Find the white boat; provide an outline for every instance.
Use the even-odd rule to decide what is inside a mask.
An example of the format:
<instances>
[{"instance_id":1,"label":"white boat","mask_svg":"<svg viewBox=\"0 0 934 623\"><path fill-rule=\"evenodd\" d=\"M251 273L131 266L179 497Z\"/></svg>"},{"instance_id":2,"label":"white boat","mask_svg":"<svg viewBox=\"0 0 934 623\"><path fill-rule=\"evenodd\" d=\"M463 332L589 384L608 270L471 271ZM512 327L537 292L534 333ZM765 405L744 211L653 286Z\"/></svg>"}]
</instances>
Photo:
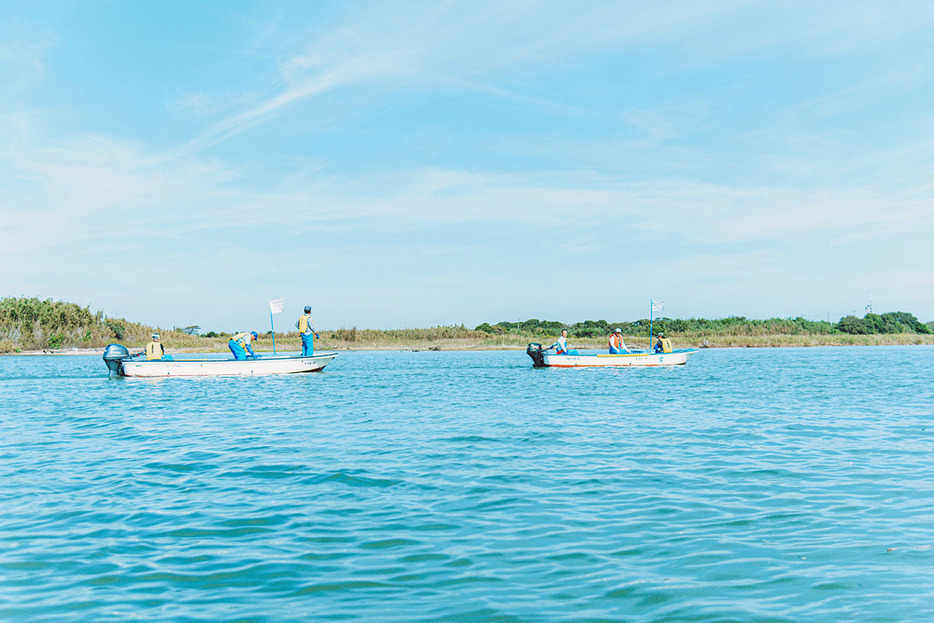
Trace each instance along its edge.
<instances>
[{"instance_id":1,"label":"white boat","mask_svg":"<svg viewBox=\"0 0 934 623\"><path fill-rule=\"evenodd\" d=\"M337 352L323 352L308 356L262 355L256 359L237 360L233 359L209 359L144 360L131 356L126 348L118 344L111 344L105 349L103 358L111 373L127 377L213 376L252 376L305 373L320 371L337 356Z\"/></svg>"},{"instance_id":2,"label":"white boat","mask_svg":"<svg viewBox=\"0 0 934 623\"><path fill-rule=\"evenodd\" d=\"M644 367L684 365L692 354L696 353L700 349L674 349L670 352L638 351L620 354L554 354L543 351L540 345L532 343L527 347L527 354L533 359L533 367L557 367L564 368L587 367Z\"/></svg>"}]
</instances>

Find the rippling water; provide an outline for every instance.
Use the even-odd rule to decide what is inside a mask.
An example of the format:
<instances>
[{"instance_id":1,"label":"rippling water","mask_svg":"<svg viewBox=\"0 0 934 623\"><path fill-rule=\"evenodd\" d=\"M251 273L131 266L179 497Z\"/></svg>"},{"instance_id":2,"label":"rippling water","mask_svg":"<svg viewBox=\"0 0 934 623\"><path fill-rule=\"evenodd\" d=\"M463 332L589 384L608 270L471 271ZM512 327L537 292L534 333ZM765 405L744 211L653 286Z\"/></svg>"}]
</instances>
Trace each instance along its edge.
<instances>
[{"instance_id":1,"label":"rippling water","mask_svg":"<svg viewBox=\"0 0 934 623\"><path fill-rule=\"evenodd\" d=\"M710 350L698 353L684 368L636 370L534 370L523 352L347 352L320 374L285 377L217 379L109 379L100 357L0 357L0 620L61 620L682 621L934 621L934 347L904 347Z\"/></svg>"}]
</instances>

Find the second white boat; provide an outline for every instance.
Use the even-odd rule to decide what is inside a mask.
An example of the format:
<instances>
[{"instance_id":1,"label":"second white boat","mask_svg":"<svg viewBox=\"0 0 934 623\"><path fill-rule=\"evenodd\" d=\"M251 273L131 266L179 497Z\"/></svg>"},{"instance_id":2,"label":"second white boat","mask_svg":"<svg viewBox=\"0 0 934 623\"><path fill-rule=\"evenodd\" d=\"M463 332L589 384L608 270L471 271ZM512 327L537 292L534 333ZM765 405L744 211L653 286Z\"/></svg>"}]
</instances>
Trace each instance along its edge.
<instances>
[{"instance_id":1,"label":"second white boat","mask_svg":"<svg viewBox=\"0 0 934 623\"><path fill-rule=\"evenodd\" d=\"M684 365L692 354L696 353L699 349L675 349L668 353L647 351L641 351L619 354L585 354L581 355L563 354L559 355L543 351L540 344L528 344L527 353L533 360L533 367L554 367L565 368L588 367L646 367Z\"/></svg>"}]
</instances>

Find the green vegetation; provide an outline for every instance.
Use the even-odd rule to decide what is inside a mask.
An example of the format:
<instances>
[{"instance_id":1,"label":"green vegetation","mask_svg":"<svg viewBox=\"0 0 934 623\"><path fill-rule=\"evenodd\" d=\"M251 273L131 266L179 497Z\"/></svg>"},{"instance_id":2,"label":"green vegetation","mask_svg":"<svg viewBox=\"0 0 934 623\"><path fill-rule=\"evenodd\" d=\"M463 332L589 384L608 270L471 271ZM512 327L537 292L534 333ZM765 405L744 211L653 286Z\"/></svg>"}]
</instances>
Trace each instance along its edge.
<instances>
[{"instance_id":1,"label":"green vegetation","mask_svg":"<svg viewBox=\"0 0 934 623\"><path fill-rule=\"evenodd\" d=\"M893 334L906 333L927 334L932 333L931 323L923 324L912 314L905 312L892 312L879 315L872 313L868 313L861 319L851 315L841 319L835 328L845 333L862 335L875 334Z\"/></svg>"},{"instance_id":2,"label":"green vegetation","mask_svg":"<svg viewBox=\"0 0 934 623\"><path fill-rule=\"evenodd\" d=\"M861 319L854 316L847 316L835 324L825 321L812 321L801 317L785 319L775 318L764 320L754 320L739 316L711 320L699 318L684 319L656 318L650 325L654 334L702 336L824 335L855 334L863 335L880 334L932 334L931 327L922 323L912 314L905 312L892 312L880 315L870 313ZM557 321L531 319L517 323L503 322L492 325L483 322L475 330L490 335L506 335L512 333L537 336L556 335L564 328L577 338L590 338L609 335L615 328L620 328L625 335L649 339L650 319L610 323L604 320L589 320L568 325Z\"/></svg>"},{"instance_id":3,"label":"green vegetation","mask_svg":"<svg viewBox=\"0 0 934 623\"><path fill-rule=\"evenodd\" d=\"M105 317L102 312L92 312L87 308L71 303L33 298L1 298L0 303L0 353L20 352L34 350L84 348L101 348L112 342L118 341L130 347L141 347L150 341L152 332L156 331L162 334L162 340L175 346L195 346L200 342L199 338L188 334L183 330L167 330L147 326L125 320Z\"/></svg>"},{"instance_id":4,"label":"green vegetation","mask_svg":"<svg viewBox=\"0 0 934 623\"><path fill-rule=\"evenodd\" d=\"M130 348L141 348L149 342L152 331L160 332L163 342L170 351L208 352L226 351L229 335L212 331L200 335L201 326L194 325L166 330L108 317L75 304L34 298L1 298L0 303L0 353L62 349L100 349L112 342L119 342ZM665 333L678 346L794 346L904 344L934 344L934 322L923 323L907 311L867 315L862 318L848 315L836 323L799 318L756 320L736 316L720 319L686 319L656 318L652 327L654 334ZM649 346L649 319L611 323L604 320L589 320L572 324L546 320L530 319L519 322L482 323L473 330L461 325L385 330L351 328L319 332L321 339L315 342L318 349L410 349L521 348L530 342L551 343L562 329L568 329L572 346L584 348L605 347L608 336L617 327L621 328L627 343L634 346ZM275 334L277 351L290 352L300 348L297 334L291 332ZM272 335L267 330L256 347L260 351L272 351Z\"/></svg>"},{"instance_id":5,"label":"green vegetation","mask_svg":"<svg viewBox=\"0 0 934 623\"><path fill-rule=\"evenodd\" d=\"M861 319L850 315L835 323L809 320L801 317L758 320L735 316L719 319L692 318L688 319L656 318L651 325L653 334L664 333L681 346L786 346L908 344L934 343L934 322L922 323L912 314L905 312L893 312L879 315L870 313ZM651 320L647 319L611 323L604 320L591 320L570 324L554 321L532 319L520 322L482 323L475 330L504 340L551 341L563 329L567 329L574 345L585 347L602 347L611 332L620 327L628 344L648 345Z\"/></svg>"}]
</instances>

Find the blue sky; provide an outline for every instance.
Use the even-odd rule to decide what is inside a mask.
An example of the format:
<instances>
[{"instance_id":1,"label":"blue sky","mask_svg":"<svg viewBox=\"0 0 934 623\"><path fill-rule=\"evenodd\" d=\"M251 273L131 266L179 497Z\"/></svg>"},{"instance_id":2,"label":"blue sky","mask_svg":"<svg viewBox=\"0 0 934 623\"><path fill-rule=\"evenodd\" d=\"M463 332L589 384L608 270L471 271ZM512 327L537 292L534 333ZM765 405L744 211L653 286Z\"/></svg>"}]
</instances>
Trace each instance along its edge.
<instances>
[{"instance_id":1,"label":"blue sky","mask_svg":"<svg viewBox=\"0 0 934 623\"><path fill-rule=\"evenodd\" d=\"M285 298L286 310L275 322L285 330L309 303L319 327L394 328L536 318L629 320L648 316L650 298L664 299L669 317L794 317L835 320L872 302L876 312L903 310L934 321L934 44L934 5L923 1L721 2L474 2L29 2L5 6L0 34L0 296L33 296L76 302L104 313L162 327L196 325L219 331L269 327L268 299Z\"/></svg>"}]
</instances>

